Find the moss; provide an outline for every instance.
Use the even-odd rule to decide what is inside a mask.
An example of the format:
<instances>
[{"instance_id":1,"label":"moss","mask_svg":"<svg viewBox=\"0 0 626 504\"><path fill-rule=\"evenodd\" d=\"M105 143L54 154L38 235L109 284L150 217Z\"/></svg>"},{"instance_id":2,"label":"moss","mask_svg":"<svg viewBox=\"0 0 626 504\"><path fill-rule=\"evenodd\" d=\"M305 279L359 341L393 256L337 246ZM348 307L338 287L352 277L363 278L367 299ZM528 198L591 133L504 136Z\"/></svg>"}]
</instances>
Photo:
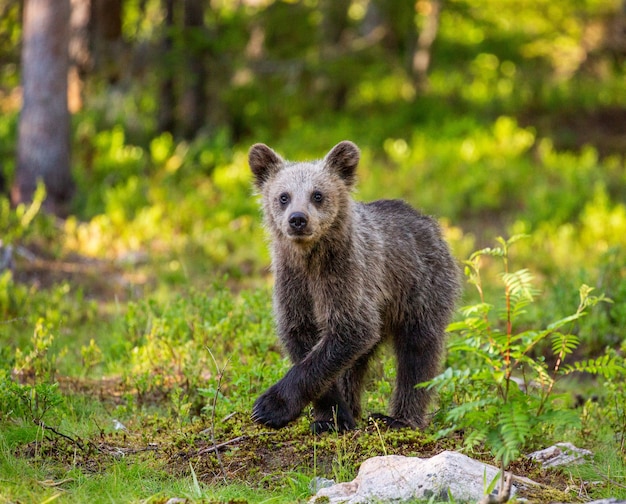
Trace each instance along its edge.
<instances>
[{"instance_id":1,"label":"moss","mask_svg":"<svg viewBox=\"0 0 626 504\"><path fill-rule=\"evenodd\" d=\"M583 502L582 500L573 498L572 494L561 490L541 485L542 486L530 486L526 487L517 494L517 497L526 499L531 502Z\"/></svg>"}]
</instances>

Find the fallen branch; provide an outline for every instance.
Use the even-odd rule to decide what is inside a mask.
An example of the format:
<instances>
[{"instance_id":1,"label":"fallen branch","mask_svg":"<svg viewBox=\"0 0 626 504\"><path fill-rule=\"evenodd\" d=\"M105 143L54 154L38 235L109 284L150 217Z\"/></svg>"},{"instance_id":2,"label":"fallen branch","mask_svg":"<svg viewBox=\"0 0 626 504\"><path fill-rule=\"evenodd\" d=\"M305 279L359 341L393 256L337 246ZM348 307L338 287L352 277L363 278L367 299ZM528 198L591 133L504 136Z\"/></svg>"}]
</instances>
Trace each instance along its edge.
<instances>
[{"instance_id":1,"label":"fallen branch","mask_svg":"<svg viewBox=\"0 0 626 504\"><path fill-rule=\"evenodd\" d=\"M86 450L84 446L80 441L60 432L56 429L52 427L47 425L41 421L35 421L36 424L45 430L49 431L69 441L78 447L82 451Z\"/></svg>"},{"instance_id":2,"label":"fallen branch","mask_svg":"<svg viewBox=\"0 0 626 504\"><path fill-rule=\"evenodd\" d=\"M243 435L232 439L218 444L214 444L210 446L200 449L197 453L198 456L206 453L213 452L217 453L225 448L230 445L244 440L250 436Z\"/></svg>"}]
</instances>

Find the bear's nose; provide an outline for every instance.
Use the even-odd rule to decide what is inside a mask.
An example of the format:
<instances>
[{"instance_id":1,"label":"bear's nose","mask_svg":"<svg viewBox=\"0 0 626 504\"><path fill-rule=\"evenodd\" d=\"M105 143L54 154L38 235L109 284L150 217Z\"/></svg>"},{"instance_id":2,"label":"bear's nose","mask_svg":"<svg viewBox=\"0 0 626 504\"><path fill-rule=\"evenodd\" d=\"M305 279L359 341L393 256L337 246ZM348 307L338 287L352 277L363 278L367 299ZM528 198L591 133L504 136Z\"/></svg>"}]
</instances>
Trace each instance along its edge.
<instances>
[{"instance_id":1,"label":"bear's nose","mask_svg":"<svg viewBox=\"0 0 626 504\"><path fill-rule=\"evenodd\" d=\"M304 230L307 225L307 217L304 213L300 212L293 212L289 217L288 221L291 228L295 231L300 231Z\"/></svg>"}]
</instances>

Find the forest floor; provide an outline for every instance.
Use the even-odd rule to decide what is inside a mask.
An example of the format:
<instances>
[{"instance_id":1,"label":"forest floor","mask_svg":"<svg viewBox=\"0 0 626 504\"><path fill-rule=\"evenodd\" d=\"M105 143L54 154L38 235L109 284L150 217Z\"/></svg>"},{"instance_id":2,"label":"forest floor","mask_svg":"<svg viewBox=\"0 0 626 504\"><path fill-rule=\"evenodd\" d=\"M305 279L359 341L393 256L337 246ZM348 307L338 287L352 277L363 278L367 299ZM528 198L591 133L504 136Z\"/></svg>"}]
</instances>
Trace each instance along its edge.
<instances>
[{"instance_id":1,"label":"forest floor","mask_svg":"<svg viewBox=\"0 0 626 504\"><path fill-rule=\"evenodd\" d=\"M95 437L84 439L43 423L43 434L37 440L19 447L16 456L35 463L44 461L62 468L78 467L86 474L105 473L119 459L146 463L172 477L193 477L205 484L238 484L271 490L289 478L321 476L343 481L353 479L360 463L368 457L382 455L401 455L428 458L448 449L453 450L463 443L458 434L438 441L425 432L406 430L386 430L371 422L362 421L358 429L344 434L311 435L307 414L286 428L275 431L255 424L250 420L248 411L233 411L224 418L213 418L209 421L178 422L163 409L168 396L153 391L148 395L133 398L135 404L151 414L141 414L123 425L115 419L110 419L115 428L111 430L110 425L98 426L100 433ZM148 285L153 281L141 271L128 272L128 268L76 256L61 259L43 258L40 251L35 257L21 262L16 279L45 288L60 282L68 282L81 289L86 298L101 302L115 298L122 300L128 291L129 275L133 275L133 284L140 275L143 283ZM112 411L133 393L120 377L105 377L99 380L75 377L56 376L63 394L108 405L107 410ZM508 467L515 475L532 479L541 485L539 493L528 497L538 499L571 501L573 480L571 474L557 470L543 469L530 459L522 458ZM588 482L578 481L576 491L579 496L585 495ZM61 487L72 482L62 480L54 483ZM489 454L485 453L482 461L491 462Z\"/></svg>"}]
</instances>

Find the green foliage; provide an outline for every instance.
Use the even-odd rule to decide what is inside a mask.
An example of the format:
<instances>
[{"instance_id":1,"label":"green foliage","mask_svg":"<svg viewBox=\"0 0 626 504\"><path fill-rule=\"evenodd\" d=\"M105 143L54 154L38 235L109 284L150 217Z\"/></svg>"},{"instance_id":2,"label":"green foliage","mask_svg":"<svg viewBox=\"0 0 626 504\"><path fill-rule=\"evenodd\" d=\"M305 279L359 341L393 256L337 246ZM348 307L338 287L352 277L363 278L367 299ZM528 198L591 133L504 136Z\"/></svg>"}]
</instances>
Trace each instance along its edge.
<instances>
[{"instance_id":1,"label":"green foliage","mask_svg":"<svg viewBox=\"0 0 626 504\"><path fill-rule=\"evenodd\" d=\"M257 201L252 195L249 172L245 156L240 152L233 156L229 151L226 137L218 133L211 139L200 137L192 142L176 141L167 133L153 139L147 149L130 143L120 128L100 133L94 150L90 155L94 168L86 171L84 183L95 189L83 192L79 213L91 218L87 222L71 216L64 224L65 248L90 256L114 258L136 256L149 248L154 259L168 260L181 281L195 278L199 270L225 273L237 279L259 273L269 260L263 236ZM181 266L181 257L193 259ZM123 168L111 169L120 164Z\"/></svg>"},{"instance_id":2,"label":"green foliage","mask_svg":"<svg viewBox=\"0 0 626 504\"><path fill-rule=\"evenodd\" d=\"M616 379L604 381L603 386L606 392L606 406L604 414L614 434L614 440L622 456L626 456L626 385L624 380ZM620 359L620 363L623 369L624 364L623 351Z\"/></svg>"},{"instance_id":3,"label":"green foliage","mask_svg":"<svg viewBox=\"0 0 626 504\"><path fill-rule=\"evenodd\" d=\"M7 376L5 370L0 370L0 420L5 421L8 419L23 419L33 421L36 423L43 421L46 416L55 411L55 409L64 404L65 399L59 390L58 383L38 383L34 385L16 383L11 377Z\"/></svg>"},{"instance_id":4,"label":"green foliage","mask_svg":"<svg viewBox=\"0 0 626 504\"><path fill-rule=\"evenodd\" d=\"M74 337L83 329L89 330L89 325L96 322L97 306L93 300L86 299L81 287L71 287L67 281L55 285L48 289L38 289L36 285L30 285L16 281L12 272L8 270L0 273L0 342L0 367L3 362L15 362L13 353L17 349L23 349L33 342L33 334L49 335L53 328L66 327L77 328Z\"/></svg>"},{"instance_id":5,"label":"green foliage","mask_svg":"<svg viewBox=\"0 0 626 504\"><path fill-rule=\"evenodd\" d=\"M37 322L31 342L32 347L28 353L24 353L20 348L16 348L15 365L15 370L18 374L31 377L37 382L46 381L54 381L56 370L55 356L51 354L50 350L54 337L46 323L42 318Z\"/></svg>"},{"instance_id":6,"label":"green foliage","mask_svg":"<svg viewBox=\"0 0 626 504\"><path fill-rule=\"evenodd\" d=\"M224 416L234 408L249 408L250 393L259 392L285 369L280 356L274 346L271 311L268 292L243 293L239 299L222 286L217 285L207 292L192 292L163 305L152 300L132 305L126 315L126 338L120 339L112 349L113 360L109 364L112 370L121 372L128 387L137 393L137 399L141 405L155 393L172 395L176 415L186 417L190 410L198 414L203 408L211 415ZM265 370L268 363L281 364L269 374ZM238 369L247 368L245 375L239 376L231 368ZM257 359L258 355L264 355L266 359Z\"/></svg>"},{"instance_id":7,"label":"green foliage","mask_svg":"<svg viewBox=\"0 0 626 504\"><path fill-rule=\"evenodd\" d=\"M36 227L34 223L40 211L43 202L46 196L46 192L44 184L39 182L36 190L33 196L33 201L29 204L20 204L13 210L10 205L8 198L0 197L0 228L6 230L3 234L0 245L11 245L16 243L35 234ZM39 231L41 234L41 227Z\"/></svg>"},{"instance_id":8,"label":"green foliage","mask_svg":"<svg viewBox=\"0 0 626 504\"><path fill-rule=\"evenodd\" d=\"M626 431L623 329L626 325L626 231L623 139L611 127L625 106L623 58L600 35L621 5L619 0L500 2L444 2L426 90L415 89L409 69L413 22L423 27L427 2L385 8L397 13L369 34L368 2L352 2L341 41L329 50L320 46L324 20L320 2L212 2L205 12L203 29L171 28L172 51L162 55L163 1L125 0L122 21L121 73L115 85L93 73L84 88L85 108L73 116L73 169L78 188L71 217L55 221L39 211L44 194L40 187L33 204L12 208L6 196L0 196L0 244L47 259L62 257L65 263L34 261L14 252L15 270L0 272L0 459L4 497L12 501L51 501L65 493L73 501L159 501L182 496L190 500L295 502L304 498L308 475L283 471L308 462L306 420L269 440L272 450L298 445L296 457L257 484L208 486L201 480L221 470L202 457L184 466L185 475L166 476L155 458L106 461L97 475L85 470L76 443L64 460L57 433L34 426L33 420L112 445L137 435L142 449L153 439L177 454L190 450L206 427L224 441L242 435L253 399L287 370L288 362L280 356L272 326L267 246L245 156L250 143L263 140L292 160L318 158L340 139L351 138L362 148L358 200L399 197L440 218L458 258L497 233L528 234L527 240L500 240L497 247L475 252L466 265L473 292L453 330L447 369L432 385L441 392L440 436L453 430L460 435L439 438L440 447L486 448L505 464L526 449L558 437L580 437L607 458L603 469L580 479L609 481L603 487L613 495L621 491L606 474L622 478ZM6 193L14 176L19 92L20 1L0 2L0 169ZM207 123L193 140L156 130L164 77L174 77L176 95L188 84L187 55L201 55L210 71ZM362 458L415 444L420 454L431 433L362 433L315 440L315 470L349 480ZM385 410L396 370L385 354L375 365L365 411ZM568 381L581 377L581 386L599 396L572 410ZM509 269L511 245L523 269ZM128 426L123 433L111 429L112 416ZM241 460L246 450L233 445L231 462ZM41 487L52 476L65 483L56 488ZM612 300L597 296L581 284L592 285ZM55 449L37 457L45 440ZM250 468L263 466L255 457Z\"/></svg>"},{"instance_id":9,"label":"green foliage","mask_svg":"<svg viewBox=\"0 0 626 504\"><path fill-rule=\"evenodd\" d=\"M549 437L560 429L570 429L580 421L564 396L555 393L555 385L558 379L576 370L614 378L626 375L626 370L616 355L607 355L596 361L587 361L565 366L564 361L579 346L579 339L571 330L576 322L587 314L590 308L603 301L609 301L602 295L593 297L591 288L583 284L579 291L580 299L578 307L574 313L550 323L543 329L523 328L523 316L538 294L532 283L533 277L527 269L509 271L510 247L524 236L517 235L508 240L498 239L500 247L478 250L465 262L467 279L479 293L480 303L462 308L463 320L450 324L449 331L456 335L449 344L450 366L428 385L441 392L448 410L445 417L446 427L440 431L439 436L461 429L465 431L464 445L469 448L485 445L505 466L520 456L521 450ZM502 264L503 270L500 275L504 292L495 304L487 302L482 276L482 260L494 259ZM549 358L537 357L533 352L540 343L550 340L552 354Z\"/></svg>"},{"instance_id":10,"label":"green foliage","mask_svg":"<svg viewBox=\"0 0 626 504\"><path fill-rule=\"evenodd\" d=\"M57 370L56 363L56 356L50 351L54 337L46 325L44 320L40 319L37 323L31 341L31 349L27 352L23 352L19 347L15 351L15 364L10 374L7 368L0 368L0 418L25 418L39 424L50 411L63 404L64 399L55 380ZM14 377L18 378L21 382L16 381Z\"/></svg>"}]
</instances>

